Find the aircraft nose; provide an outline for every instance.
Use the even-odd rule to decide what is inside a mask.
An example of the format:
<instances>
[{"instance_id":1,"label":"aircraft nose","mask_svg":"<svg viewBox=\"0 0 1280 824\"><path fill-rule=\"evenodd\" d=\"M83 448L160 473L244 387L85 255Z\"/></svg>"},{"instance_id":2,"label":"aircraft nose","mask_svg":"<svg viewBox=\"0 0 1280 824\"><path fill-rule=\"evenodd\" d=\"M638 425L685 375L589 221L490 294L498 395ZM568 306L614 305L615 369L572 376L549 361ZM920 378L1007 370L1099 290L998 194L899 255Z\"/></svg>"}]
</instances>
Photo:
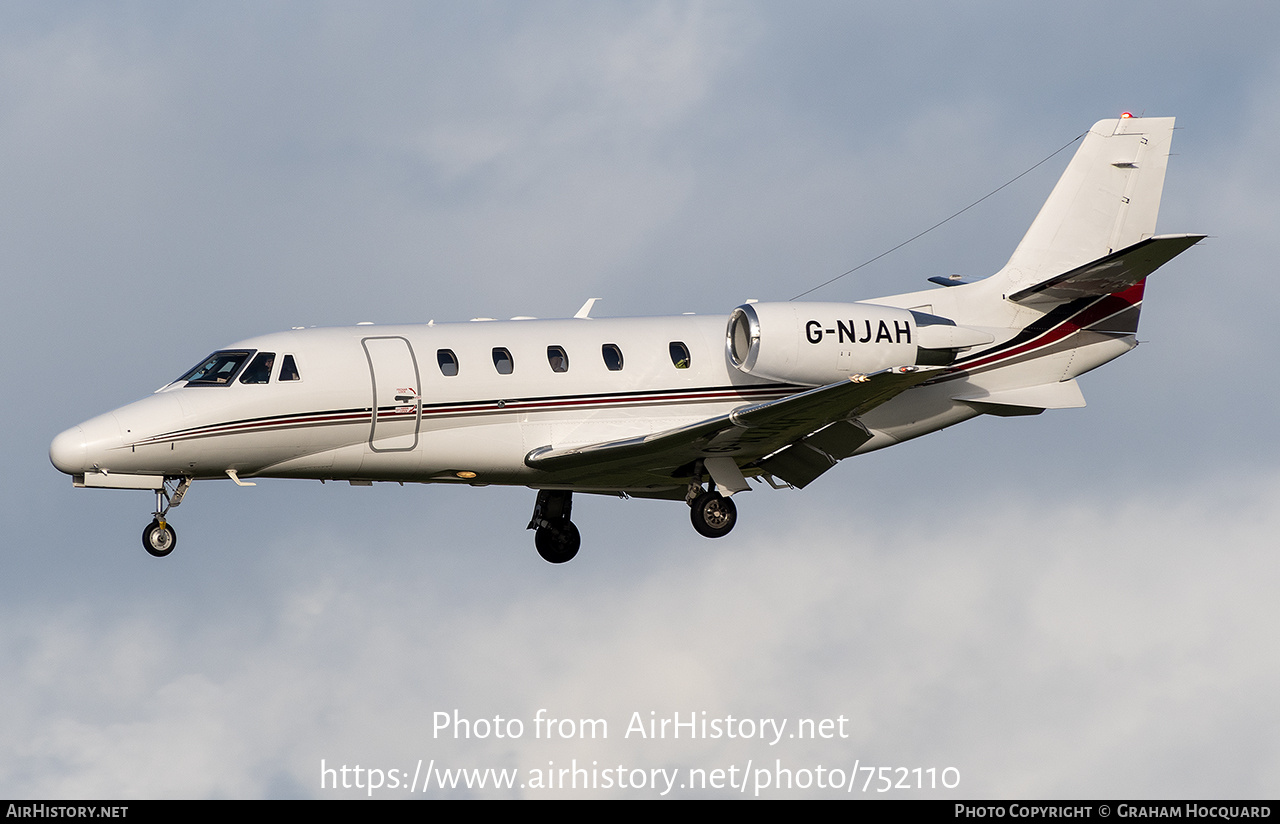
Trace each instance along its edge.
<instances>
[{"instance_id":1,"label":"aircraft nose","mask_svg":"<svg viewBox=\"0 0 1280 824\"><path fill-rule=\"evenodd\" d=\"M49 453L52 464L59 470L67 474L79 474L85 471L87 452L87 439L82 426L75 426L61 433L55 437L51 444Z\"/></svg>"},{"instance_id":2,"label":"aircraft nose","mask_svg":"<svg viewBox=\"0 0 1280 824\"><path fill-rule=\"evenodd\" d=\"M121 447L121 428L114 413L107 413L80 424L59 434L52 442L50 448L50 460L56 468L65 473L74 475L84 473L99 464L108 462L112 453Z\"/></svg>"}]
</instances>

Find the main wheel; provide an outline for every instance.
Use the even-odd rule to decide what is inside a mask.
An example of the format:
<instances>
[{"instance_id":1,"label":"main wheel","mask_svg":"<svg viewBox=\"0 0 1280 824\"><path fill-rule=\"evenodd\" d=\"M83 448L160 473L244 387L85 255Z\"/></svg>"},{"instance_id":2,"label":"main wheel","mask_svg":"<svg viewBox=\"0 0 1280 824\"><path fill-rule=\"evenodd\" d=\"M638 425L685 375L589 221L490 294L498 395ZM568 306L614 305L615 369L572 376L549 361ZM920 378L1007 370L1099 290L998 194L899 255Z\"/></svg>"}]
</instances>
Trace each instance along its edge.
<instances>
[{"instance_id":1,"label":"main wheel","mask_svg":"<svg viewBox=\"0 0 1280 824\"><path fill-rule=\"evenodd\" d=\"M560 528L544 527L535 530L535 545L539 554L545 561L555 564L564 563L574 558L579 550L581 541L580 534L576 526L570 521L566 521Z\"/></svg>"},{"instance_id":2,"label":"main wheel","mask_svg":"<svg viewBox=\"0 0 1280 824\"><path fill-rule=\"evenodd\" d=\"M143 548L154 557L164 557L171 553L176 546L176 531L167 523L162 527L158 520L153 520L144 530L142 537Z\"/></svg>"},{"instance_id":3,"label":"main wheel","mask_svg":"<svg viewBox=\"0 0 1280 824\"><path fill-rule=\"evenodd\" d=\"M728 534L736 523L736 506L730 498L726 498L714 491L707 491L695 498L691 506L691 517L692 525L699 534L709 538L717 538Z\"/></svg>"}]
</instances>

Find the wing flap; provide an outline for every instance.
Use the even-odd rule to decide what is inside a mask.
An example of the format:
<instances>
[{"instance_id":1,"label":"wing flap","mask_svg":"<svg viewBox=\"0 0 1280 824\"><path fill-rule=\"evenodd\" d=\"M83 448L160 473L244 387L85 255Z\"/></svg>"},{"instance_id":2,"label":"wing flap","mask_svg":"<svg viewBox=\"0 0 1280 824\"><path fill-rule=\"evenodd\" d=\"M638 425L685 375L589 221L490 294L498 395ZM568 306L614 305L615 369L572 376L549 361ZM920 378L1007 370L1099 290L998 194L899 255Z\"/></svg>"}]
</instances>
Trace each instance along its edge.
<instances>
[{"instance_id":1,"label":"wing flap","mask_svg":"<svg viewBox=\"0 0 1280 824\"><path fill-rule=\"evenodd\" d=\"M804 488L819 476L835 466L837 460L821 450L811 447L803 441L798 441L760 463L760 468L770 475L780 478L795 487Z\"/></svg>"},{"instance_id":2,"label":"wing flap","mask_svg":"<svg viewBox=\"0 0 1280 824\"><path fill-rule=\"evenodd\" d=\"M844 420L833 423L769 456L758 464L763 471L779 478L798 488L803 488L843 459L852 456L860 446L871 439L872 435L860 422Z\"/></svg>"}]
</instances>

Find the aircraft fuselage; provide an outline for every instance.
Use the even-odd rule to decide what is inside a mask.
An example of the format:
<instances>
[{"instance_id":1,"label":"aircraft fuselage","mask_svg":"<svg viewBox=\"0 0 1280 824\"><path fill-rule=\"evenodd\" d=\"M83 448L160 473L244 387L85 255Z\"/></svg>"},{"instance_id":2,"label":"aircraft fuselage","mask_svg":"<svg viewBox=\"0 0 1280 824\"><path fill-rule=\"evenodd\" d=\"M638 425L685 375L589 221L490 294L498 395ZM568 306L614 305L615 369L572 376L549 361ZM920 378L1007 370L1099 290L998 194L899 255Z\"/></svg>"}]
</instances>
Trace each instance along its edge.
<instances>
[{"instance_id":1,"label":"aircraft fuselage","mask_svg":"<svg viewBox=\"0 0 1280 824\"><path fill-rule=\"evenodd\" d=\"M1005 268L983 280L858 303L746 303L728 314L635 318L590 318L590 302L573 318L297 329L244 340L218 351L153 395L59 433L51 445L50 460L78 486L154 490L158 506L142 541L151 554L166 555L177 540L165 517L195 480L264 478L519 485L539 490L531 525L542 557L560 563L576 554L580 538L570 519L572 491L686 500L695 529L707 537L725 536L737 521L733 495L751 489L750 479L803 488L845 458L895 444L982 414L1013 416L1085 405L1074 378L1134 348L1147 275L1204 236L1153 234L1174 120L1124 118L1096 123Z\"/></svg>"}]
</instances>

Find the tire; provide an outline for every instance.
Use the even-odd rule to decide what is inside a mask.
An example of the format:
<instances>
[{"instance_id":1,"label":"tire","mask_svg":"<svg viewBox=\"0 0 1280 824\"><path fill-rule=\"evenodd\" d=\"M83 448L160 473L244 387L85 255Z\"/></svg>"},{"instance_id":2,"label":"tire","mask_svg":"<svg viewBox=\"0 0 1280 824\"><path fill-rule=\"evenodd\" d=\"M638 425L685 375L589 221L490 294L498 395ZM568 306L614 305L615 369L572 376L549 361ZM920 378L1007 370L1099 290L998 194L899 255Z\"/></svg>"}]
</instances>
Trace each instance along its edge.
<instances>
[{"instance_id":1,"label":"tire","mask_svg":"<svg viewBox=\"0 0 1280 824\"><path fill-rule=\"evenodd\" d=\"M153 520L144 530L142 537L142 543L145 550L154 557L164 557L170 554L176 546L177 541L174 529L167 523L162 527L158 520Z\"/></svg>"},{"instance_id":2,"label":"tire","mask_svg":"<svg viewBox=\"0 0 1280 824\"><path fill-rule=\"evenodd\" d=\"M580 534L576 526L571 522L566 522L559 528L544 527L537 529L535 535L535 545L540 556L546 561L553 564L561 564L572 560L579 550L581 541Z\"/></svg>"},{"instance_id":3,"label":"tire","mask_svg":"<svg viewBox=\"0 0 1280 824\"><path fill-rule=\"evenodd\" d=\"M691 506L691 521L695 530L704 537L717 538L727 535L734 527L737 517L736 506L731 499L721 496L718 492L708 491L697 497Z\"/></svg>"}]
</instances>

